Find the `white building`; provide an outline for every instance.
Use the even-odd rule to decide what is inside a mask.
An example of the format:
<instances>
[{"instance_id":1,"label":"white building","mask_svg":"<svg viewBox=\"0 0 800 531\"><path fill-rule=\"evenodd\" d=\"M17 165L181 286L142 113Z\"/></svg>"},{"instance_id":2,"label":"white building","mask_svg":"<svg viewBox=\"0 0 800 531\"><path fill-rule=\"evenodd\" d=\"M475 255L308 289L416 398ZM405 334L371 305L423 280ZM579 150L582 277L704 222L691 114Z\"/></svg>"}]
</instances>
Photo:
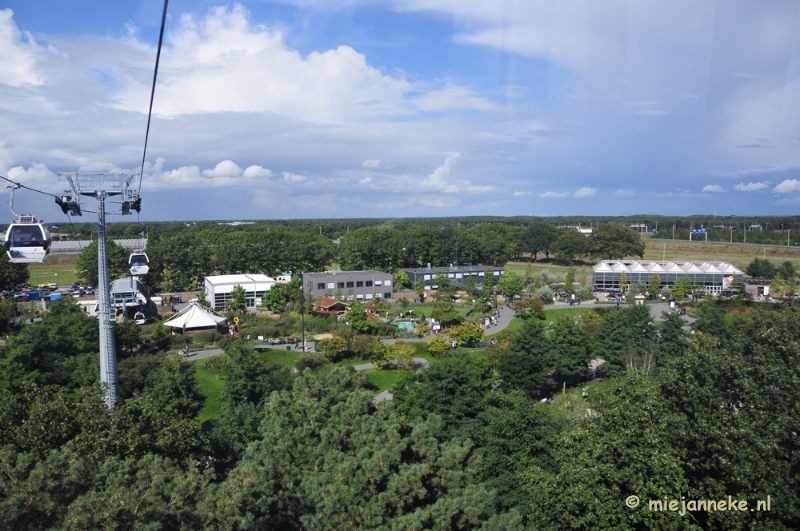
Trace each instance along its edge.
<instances>
[{"instance_id":1,"label":"white building","mask_svg":"<svg viewBox=\"0 0 800 531\"><path fill-rule=\"evenodd\" d=\"M276 283L288 283L292 278L288 276L282 276L274 278L261 274L236 274L232 275L205 276L204 285L207 299L213 308L218 310L226 308L229 304L234 287L238 285L244 289L247 308L254 309L262 304L262 299L265 293L271 289Z\"/></svg>"}]
</instances>

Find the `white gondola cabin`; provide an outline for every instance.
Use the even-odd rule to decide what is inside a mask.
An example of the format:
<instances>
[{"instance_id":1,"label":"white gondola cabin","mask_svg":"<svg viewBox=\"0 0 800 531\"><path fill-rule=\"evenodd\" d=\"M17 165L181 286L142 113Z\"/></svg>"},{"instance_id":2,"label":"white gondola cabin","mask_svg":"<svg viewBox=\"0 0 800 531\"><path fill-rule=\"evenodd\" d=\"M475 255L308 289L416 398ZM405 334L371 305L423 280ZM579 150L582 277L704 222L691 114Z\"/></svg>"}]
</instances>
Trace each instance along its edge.
<instances>
[{"instance_id":1,"label":"white gondola cabin","mask_svg":"<svg viewBox=\"0 0 800 531\"><path fill-rule=\"evenodd\" d=\"M21 215L17 220L9 225L5 237L5 248L11 263L40 263L44 262L49 253L51 241L49 231L32 215Z\"/></svg>"},{"instance_id":2,"label":"white gondola cabin","mask_svg":"<svg viewBox=\"0 0 800 531\"><path fill-rule=\"evenodd\" d=\"M144 275L149 272L149 261L147 255L142 251L136 250L129 256L129 265L131 274L135 276Z\"/></svg>"}]
</instances>

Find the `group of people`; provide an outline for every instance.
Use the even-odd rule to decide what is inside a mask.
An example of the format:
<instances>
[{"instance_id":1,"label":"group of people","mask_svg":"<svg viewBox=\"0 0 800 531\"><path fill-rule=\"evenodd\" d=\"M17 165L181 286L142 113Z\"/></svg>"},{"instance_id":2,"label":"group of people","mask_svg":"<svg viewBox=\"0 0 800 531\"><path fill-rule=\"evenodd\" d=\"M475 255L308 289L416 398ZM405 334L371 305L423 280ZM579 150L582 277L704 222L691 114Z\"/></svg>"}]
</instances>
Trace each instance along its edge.
<instances>
[{"instance_id":1,"label":"group of people","mask_svg":"<svg viewBox=\"0 0 800 531\"><path fill-rule=\"evenodd\" d=\"M484 318L484 325L487 329L490 326L497 326L498 322L498 320L497 316L489 316Z\"/></svg>"}]
</instances>

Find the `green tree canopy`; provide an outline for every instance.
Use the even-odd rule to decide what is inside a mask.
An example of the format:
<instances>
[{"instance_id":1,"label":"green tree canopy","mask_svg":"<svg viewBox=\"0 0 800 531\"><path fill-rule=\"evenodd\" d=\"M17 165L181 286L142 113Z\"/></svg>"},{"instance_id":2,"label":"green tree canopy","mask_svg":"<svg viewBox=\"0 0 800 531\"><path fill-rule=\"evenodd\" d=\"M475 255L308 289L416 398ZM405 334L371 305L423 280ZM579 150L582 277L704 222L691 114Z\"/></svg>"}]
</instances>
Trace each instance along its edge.
<instances>
[{"instance_id":1,"label":"green tree canopy","mask_svg":"<svg viewBox=\"0 0 800 531\"><path fill-rule=\"evenodd\" d=\"M78 259L76 267L79 278L91 286L98 287L98 253L97 242L94 241L84 248ZM117 245L112 239L106 238L106 247L108 259L109 275L109 280L113 280L130 276L130 272L128 263L129 253L126 249Z\"/></svg>"},{"instance_id":2,"label":"green tree canopy","mask_svg":"<svg viewBox=\"0 0 800 531\"><path fill-rule=\"evenodd\" d=\"M559 230L557 238L550 249L555 255L557 261L566 264L571 264L573 260L586 254L588 249L588 240L585 236L573 228L568 227Z\"/></svg>"},{"instance_id":3,"label":"green tree canopy","mask_svg":"<svg viewBox=\"0 0 800 531\"><path fill-rule=\"evenodd\" d=\"M601 225L594 230L589 240L589 244L587 250L589 255L597 259L613 259L620 260L626 257L635 256L642 258L644 255L645 246L641 239L641 235L632 229L621 225L608 223Z\"/></svg>"},{"instance_id":4,"label":"green tree canopy","mask_svg":"<svg viewBox=\"0 0 800 531\"><path fill-rule=\"evenodd\" d=\"M548 223L537 222L531 225L521 233L521 250L532 254L535 262L539 253L545 253L548 258L552 247L557 237L557 231L556 227Z\"/></svg>"}]
</instances>

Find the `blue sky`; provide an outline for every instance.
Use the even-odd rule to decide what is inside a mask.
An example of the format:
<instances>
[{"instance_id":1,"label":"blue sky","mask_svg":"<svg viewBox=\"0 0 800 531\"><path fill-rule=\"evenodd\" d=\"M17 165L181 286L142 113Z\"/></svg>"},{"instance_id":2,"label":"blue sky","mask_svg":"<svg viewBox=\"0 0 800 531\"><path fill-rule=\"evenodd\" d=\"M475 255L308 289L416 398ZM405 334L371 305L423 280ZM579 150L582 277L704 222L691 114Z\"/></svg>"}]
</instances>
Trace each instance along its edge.
<instances>
[{"instance_id":1,"label":"blue sky","mask_svg":"<svg viewBox=\"0 0 800 531\"><path fill-rule=\"evenodd\" d=\"M220 2L171 0L142 192L144 220L337 217L397 217L462 215L765 214L795 214L800 204L800 2L592 1L309 0ZM109 2L0 1L0 174L55 194L64 188L57 171L136 170L140 160L162 2L155 0ZM17 207L57 221L61 213L47 198L20 193Z\"/></svg>"}]
</instances>

